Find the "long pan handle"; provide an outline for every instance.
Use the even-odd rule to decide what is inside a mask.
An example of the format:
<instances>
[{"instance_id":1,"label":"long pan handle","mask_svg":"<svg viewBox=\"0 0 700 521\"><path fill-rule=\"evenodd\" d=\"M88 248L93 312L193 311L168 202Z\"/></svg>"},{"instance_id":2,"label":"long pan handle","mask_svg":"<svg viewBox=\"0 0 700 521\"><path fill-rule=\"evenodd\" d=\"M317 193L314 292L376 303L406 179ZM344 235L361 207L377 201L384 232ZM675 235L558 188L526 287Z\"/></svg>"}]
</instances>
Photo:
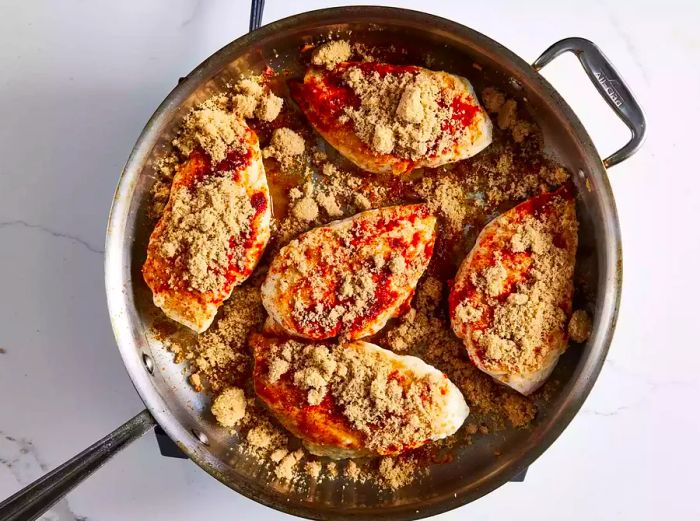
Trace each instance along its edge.
<instances>
[{"instance_id":1,"label":"long pan handle","mask_svg":"<svg viewBox=\"0 0 700 521\"><path fill-rule=\"evenodd\" d=\"M249 30L251 32L259 28L262 24L262 19L264 7L264 0L252 0L251 6L250 17Z\"/></svg>"},{"instance_id":2,"label":"long pan handle","mask_svg":"<svg viewBox=\"0 0 700 521\"><path fill-rule=\"evenodd\" d=\"M0 521L32 521L39 517L64 496L100 467L114 455L147 432L155 426L155 421L147 409L140 413L97 442L58 467L11 496L0 504Z\"/></svg>"},{"instance_id":3,"label":"long pan handle","mask_svg":"<svg viewBox=\"0 0 700 521\"><path fill-rule=\"evenodd\" d=\"M603 160L604 167L609 168L627 159L637 151L644 141L646 130L646 123L644 113L624 80L601 50L592 42L586 39L578 37L571 37L557 42L551 46L533 63L533 67L538 71L558 56L565 52L572 52L577 56L582 66L596 88L610 106L630 130L631 138L622 148Z\"/></svg>"}]
</instances>

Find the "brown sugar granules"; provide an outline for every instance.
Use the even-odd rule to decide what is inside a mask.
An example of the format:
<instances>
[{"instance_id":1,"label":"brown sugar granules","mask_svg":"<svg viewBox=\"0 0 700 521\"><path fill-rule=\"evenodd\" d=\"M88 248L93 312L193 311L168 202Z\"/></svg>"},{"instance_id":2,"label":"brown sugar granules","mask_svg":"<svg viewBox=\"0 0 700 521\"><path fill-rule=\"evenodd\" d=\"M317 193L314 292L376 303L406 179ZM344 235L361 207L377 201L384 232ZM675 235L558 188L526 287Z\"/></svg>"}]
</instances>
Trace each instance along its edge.
<instances>
[{"instance_id":1,"label":"brown sugar granules","mask_svg":"<svg viewBox=\"0 0 700 521\"><path fill-rule=\"evenodd\" d=\"M415 299L415 308L411 308L401 319L397 325L386 334L386 342L392 350L400 352L409 350L413 351L418 347L425 345L431 332L438 324L432 321L430 317L440 303L442 295L442 283L432 276L428 276L422 282Z\"/></svg>"},{"instance_id":2,"label":"brown sugar granules","mask_svg":"<svg viewBox=\"0 0 700 521\"><path fill-rule=\"evenodd\" d=\"M442 123L452 117L451 99L459 94L442 83L440 74L422 70L381 75L376 72L367 74L357 67L350 67L344 74L344 79L360 100L360 107L345 107L345 114L352 120L355 131L361 140L380 154L392 154L409 159L416 159L423 156L430 150L438 154L452 145L465 129L460 126L453 135L442 130Z\"/></svg>"},{"instance_id":3,"label":"brown sugar granules","mask_svg":"<svg viewBox=\"0 0 700 521\"><path fill-rule=\"evenodd\" d=\"M154 184L151 190L151 204L148 209L148 216L155 221L161 217L167 204L170 194L172 181L177 169L179 161L174 155L167 155L155 161L154 168L156 175Z\"/></svg>"},{"instance_id":4,"label":"brown sugar granules","mask_svg":"<svg viewBox=\"0 0 700 521\"><path fill-rule=\"evenodd\" d=\"M362 471L361 467L351 459L346 464L344 472L345 477L349 480L355 482L361 483L367 480L367 476Z\"/></svg>"},{"instance_id":5,"label":"brown sugar granules","mask_svg":"<svg viewBox=\"0 0 700 521\"><path fill-rule=\"evenodd\" d=\"M326 464L326 470L330 478L334 478L338 476L338 472L337 465L335 462L330 462Z\"/></svg>"},{"instance_id":6,"label":"brown sugar granules","mask_svg":"<svg viewBox=\"0 0 700 521\"><path fill-rule=\"evenodd\" d=\"M263 121L270 122L277 118L283 106L283 99L277 96L261 84L261 78L257 77L242 78L234 87L235 94L231 97L231 105L234 112L245 118L251 118L256 117Z\"/></svg>"},{"instance_id":7,"label":"brown sugar granules","mask_svg":"<svg viewBox=\"0 0 700 521\"><path fill-rule=\"evenodd\" d=\"M542 347L551 345L551 339L556 338L567 318L560 302L569 295L573 271L570 251L564 247L558 247L553 234L576 235L576 221L569 214L565 216L542 214L537 218L527 215L514 226L510 247L515 253L529 251L533 267L531 280L517 284L516 291L510 294L506 300L497 298L503 291L508 274L498 254L494 266L487 267L479 273L472 273L471 282L487 295L487 306L493 309L493 316L490 326L483 330L476 330L472 337L483 350L482 361L486 367L497 371L505 369L516 374L526 374L540 369L550 350ZM457 306L456 313L467 323L474 313L464 301Z\"/></svg>"},{"instance_id":8,"label":"brown sugar granules","mask_svg":"<svg viewBox=\"0 0 700 521\"><path fill-rule=\"evenodd\" d=\"M268 93L259 102L256 112L256 116L263 121L270 122L277 118L281 110L284 101L279 97L272 93Z\"/></svg>"},{"instance_id":9,"label":"brown sugar granules","mask_svg":"<svg viewBox=\"0 0 700 521\"><path fill-rule=\"evenodd\" d=\"M263 157L273 157L278 160L283 168L287 168L292 162L304 153L305 147L304 138L292 130L285 127L274 129L269 145L263 151Z\"/></svg>"},{"instance_id":10,"label":"brown sugar granules","mask_svg":"<svg viewBox=\"0 0 700 521\"><path fill-rule=\"evenodd\" d=\"M304 197L297 202L293 208L292 213L297 219L308 222L313 221L318 217L318 204L312 198Z\"/></svg>"},{"instance_id":11,"label":"brown sugar granules","mask_svg":"<svg viewBox=\"0 0 700 521\"><path fill-rule=\"evenodd\" d=\"M520 396L512 394L505 394L500 403L510 423L515 427L524 427L528 425L533 418L534 412L534 407L532 403L521 398Z\"/></svg>"},{"instance_id":12,"label":"brown sugar granules","mask_svg":"<svg viewBox=\"0 0 700 521\"><path fill-rule=\"evenodd\" d=\"M497 125L502 130L510 130L513 140L517 143L521 143L532 134L536 133L537 129L534 125L527 121L518 117L518 103L513 99L506 99L505 95L500 91L491 87L487 87L482 93L482 99L487 111L497 114Z\"/></svg>"},{"instance_id":13,"label":"brown sugar granules","mask_svg":"<svg viewBox=\"0 0 700 521\"><path fill-rule=\"evenodd\" d=\"M263 414L254 418L254 424L248 431L245 436L245 443L240 445L240 449L243 453L256 458L259 462L264 463L270 461L273 454L286 454L288 439L286 435L277 427L272 424ZM282 460L283 456L275 458L278 462Z\"/></svg>"},{"instance_id":14,"label":"brown sugar granules","mask_svg":"<svg viewBox=\"0 0 700 521\"><path fill-rule=\"evenodd\" d=\"M197 336L193 342L187 338L172 337L164 340L165 345L175 354L175 362L189 361L192 373L197 375L197 381L205 380L208 386L216 394L237 383L242 387L245 379L249 374L252 364L246 343L249 332L261 326L265 317L261 302L259 287L255 284L253 279L234 289L231 298L223 305L216 323L206 332Z\"/></svg>"},{"instance_id":15,"label":"brown sugar granules","mask_svg":"<svg viewBox=\"0 0 700 521\"><path fill-rule=\"evenodd\" d=\"M396 490L406 485L415 480L420 473L420 467L414 459L409 457L383 457L379 466L379 476L381 485L391 490Z\"/></svg>"},{"instance_id":16,"label":"brown sugar granules","mask_svg":"<svg viewBox=\"0 0 700 521\"><path fill-rule=\"evenodd\" d=\"M284 449L280 448L273 451L269 456L269 460L273 462L274 463L280 463L289 453L288 449Z\"/></svg>"},{"instance_id":17,"label":"brown sugar granules","mask_svg":"<svg viewBox=\"0 0 700 521\"><path fill-rule=\"evenodd\" d=\"M323 162L321 170L323 175L317 180L316 199L320 205L332 219L348 213L353 214L357 210L365 210L379 206L386 196L387 192L386 188L373 179L362 173L358 174L342 171L330 162ZM344 209L356 210L345 213Z\"/></svg>"},{"instance_id":18,"label":"brown sugar granules","mask_svg":"<svg viewBox=\"0 0 700 521\"><path fill-rule=\"evenodd\" d=\"M549 161L543 160L539 148L541 141L533 136L521 145L500 139L493 142L485 151L474 157L451 166L431 170L430 174L434 184L440 183L442 177L447 177L449 182L457 181L468 200L467 223L472 224L476 222L479 227L486 222L480 220L496 211L500 212L518 202L561 185L569 179L569 174L566 169ZM419 189L428 198L434 200L436 196ZM538 160L533 160L534 155Z\"/></svg>"},{"instance_id":19,"label":"brown sugar granules","mask_svg":"<svg viewBox=\"0 0 700 521\"><path fill-rule=\"evenodd\" d=\"M410 372L411 378L405 383L396 377L396 363L362 344L330 345L315 344L307 345L290 340L282 344L273 347L272 360L281 359L288 362L295 386L307 392L307 403L313 406L321 403L328 394L351 425L365 435L365 445L369 449L380 453L390 451L391 447L420 444L437 432L441 421L439 412L445 399L441 389L445 378L432 374L420 375ZM266 377L274 383L279 376L277 371L270 371Z\"/></svg>"},{"instance_id":20,"label":"brown sugar granules","mask_svg":"<svg viewBox=\"0 0 700 521\"><path fill-rule=\"evenodd\" d=\"M223 95L208 99L190 112L185 118L182 131L172 143L187 157L195 148L200 147L209 155L214 162L218 162L224 159L229 151L233 149L244 149L244 144L242 138L247 131L247 127L239 115L225 109L227 98Z\"/></svg>"},{"instance_id":21,"label":"brown sugar granules","mask_svg":"<svg viewBox=\"0 0 700 521\"><path fill-rule=\"evenodd\" d=\"M523 142L526 138L536 132L536 128L529 122L524 120L519 119L510 127L511 131L514 141L517 143Z\"/></svg>"},{"instance_id":22,"label":"brown sugar granules","mask_svg":"<svg viewBox=\"0 0 700 521\"><path fill-rule=\"evenodd\" d=\"M298 234L311 228L313 222L317 221L320 214L319 206L315 198L315 184L308 179L301 187L297 186L288 191L288 195L290 211L286 219L282 221L279 229L282 242L287 242L289 238Z\"/></svg>"},{"instance_id":23,"label":"brown sugar granules","mask_svg":"<svg viewBox=\"0 0 700 521\"><path fill-rule=\"evenodd\" d=\"M542 180L534 172L517 172L517 167L512 150L506 149L496 156L494 162L485 167L493 174L488 180L485 192L488 200L495 206L505 200L514 199L524 199L531 195L536 193Z\"/></svg>"},{"instance_id":24,"label":"brown sugar granules","mask_svg":"<svg viewBox=\"0 0 700 521\"><path fill-rule=\"evenodd\" d=\"M500 108L498 112L497 124L501 130L509 129L514 125L517 119L517 105L516 101L512 99L508 99Z\"/></svg>"},{"instance_id":25,"label":"brown sugar granules","mask_svg":"<svg viewBox=\"0 0 700 521\"><path fill-rule=\"evenodd\" d=\"M305 464L305 471L308 476L314 480L318 479L323 469L322 463L318 461L310 461Z\"/></svg>"},{"instance_id":26,"label":"brown sugar granules","mask_svg":"<svg viewBox=\"0 0 700 521\"><path fill-rule=\"evenodd\" d=\"M363 211L372 208L372 202L363 194L359 193L354 195L354 204L358 209Z\"/></svg>"},{"instance_id":27,"label":"brown sugar granules","mask_svg":"<svg viewBox=\"0 0 700 521\"><path fill-rule=\"evenodd\" d=\"M487 111L495 113L498 113L504 104L506 99L504 94L500 91L492 87L488 87L483 90L482 95L482 100Z\"/></svg>"},{"instance_id":28,"label":"brown sugar granules","mask_svg":"<svg viewBox=\"0 0 700 521\"><path fill-rule=\"evenodd\" d=\"M368 270L352 273L344 273L338 296L343 302L338 302L329 310L322 307L318 309L307 310L303 300L299 299L295 304L292 314L295 320L301 325L315 323L326 329L333 328L339 320L345 328L354 324L357 318L361 316L376 302L377 284L372 274ZM309 279L313 290L322 294L325 288L325 282L318 273L308 273ZM327 250L331 248L331 244L326 244ZM331 251L326 253L331 258Z\"/></svg>"},{"instance_id":29,"label":"brown sugar granules","mask_svg":"<svg viewBox=\"0 0 700 521\"><path fill-rule=\"evenodd\" d=\"M351 47L348 41L344 40L337 40L325 43L319 46L315 51L312 57L312 64L319 66L323 66L330 70L338 63L346 61L350 58L352 51Z\"/></svg>"},{"instance_id":30,"label":"brown sugar granules","mask_svg":"<svg viewBox=\"0 0 700 521\"><path fill-rule=\"evenodd\" d=\"M314 198L314 185L310 182L306 182L303 188L303 192L297 188L293 188L289 193L290 200L293 204L291 215L298 220L304 222L310 222L314 221L318 218L319 212L318 204Z\"/></svg>"},{"instance_id":31,"label":"brown sugar granules","mask_svg":"<svg viewBox=\"0 0 700 521\"><path fill-rule=\"evenodd\" d=\"M592 328L592 322L588 314L585 310L575 310L572 315L568 325L568 335L571 340L577 343L584 343L590 336Z\"/></svg>"},{"instance_id":32,"label":"brown sugar granules","mask_svg":"<svg viewBox=\"0 0 700 521\"><path fill-rule=\"evenodd\" d=\"M201 378L201 377L198 373L194 373L190 375L188 380L190 384L196 392L201 392L203 389Z\"/></svg>"},{"instance_id":33,"label":"brown sugar granules","mask_svg":"<svg viewBox=\"0 0 700 521\"><path fill-rule=\"evenodd\" d=\"M304 452L300 449L287 454L280 460L275 469L275 475L280 479L289 481L293 481L298 478L297 465L304 456Z\"/></svg>"},{"instance_id":34,"label":"brown sugar granules","mask_svg":"<svg viewBox=\"0 0 700 521\"><path fill-rule=\"evenodd\" d=\"M189 283L189 287L202 292L216 290L224 284L230 263L240 258L242 251L237 245L243 241L232 241L231 237L239 237L247 233L255 211L244 187L233 180L230 175L208 177L191 187L181 185L171 195L171 219L165 221L160 248L162 256L169 259L175 258L183 264L182 277Z\"/></svg>"},{"instance_id":35,"label":"brown sugar granules","mask_svg":"<svg viewBox=\"0 0 700 521\"><path fill-rule=\"evenodd\" d=\"M316 199L318 202L319 206L323 208L327 214L331 217L338 217L343 215L343 211L339 205L333 193L328 193L322 192L317 194Z\"/></svg>"},{"instance_id":36,"label":"brown sugar granules","mask_svg":"<svg viewBox=\"0 0 700 521\"><path fill-rule=\"evenodd\" d=\"M287 191L289 211L278 224L276 236L278 246L282 246L301 233L307 231L315 225L369 209L387 205L389 191L378 179L367 176L365 172L348 171L342 170L328 160L327 156L313 144L306 143L308 156L317 171L310 167L306 168L298 184Z\"/></svg>"},{"instance_id":37,"label":"brown sugar granules","mask_svg":"<svg viewBox=\"0 0 700 521\"><path fill-rule=\"evenodd\" d=\"M243 390L236 387L231 387L226 389L220 394L216 396L212 403L211 410L217 421L224 427L233 427L245 416L246 408L246 398Z\"/></svg>"},{"instance_id":38,"label":"brown sugar granules","mask_svg":"<svg viewBox=\"0 0 700 521\"><path fill-rule=\"evenodd\" d=\"M426 202L432 211L442 218L447 227L447 231L453 233L461 230L465 225L469 216L473 214L475 201L470 197L470 192L464 184L458 177L448 172L431 177L424 177L417 188L417 192L424 197Z\"/></svg>"},{"instance_id":39,"label":"brown sugar granules","mask_svg":"<svg viewBox=\"0 0 700 521\"><path fill-rule=\"evenodd\" d=\"M413 307L403 316L399 325L387 333L387 343L390 348L397 352L404 352L410 349L416 345L424 342L426 337L429 333L428 317L423 313L418 313Z\"/></svg>"}]
</instances>

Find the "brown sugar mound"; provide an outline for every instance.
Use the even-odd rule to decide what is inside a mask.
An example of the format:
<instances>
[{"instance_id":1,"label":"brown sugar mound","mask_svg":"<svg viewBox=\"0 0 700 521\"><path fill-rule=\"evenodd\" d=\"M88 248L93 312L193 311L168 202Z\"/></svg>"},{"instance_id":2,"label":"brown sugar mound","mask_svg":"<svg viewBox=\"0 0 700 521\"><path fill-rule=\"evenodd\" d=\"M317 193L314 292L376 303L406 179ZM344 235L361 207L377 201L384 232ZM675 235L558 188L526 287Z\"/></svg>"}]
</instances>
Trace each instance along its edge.
<instances>
[{"instance_id":1,"label":"brown sugar mound","mask_svg":"<svg viewBox=\"0 0 700 521\"><path fill-rule=\"evenodd\" d=\"M363 483L369 479L368 475L354 460L349 460L346 464L344 472L345 477L350 481L358 483Z\"/></svg>"},{"instance_id":2,"label":"brown sugar mound","mask_svg":"<svg viewBox=\"0 0 700 521\"><path fill-rule=\"evenodd\" d=\"M314 196L314 185L310 182L306 182L303 187L303 191L293 187L289 194L289 198L293 205L291 213L293 217L300 221L309 223L315 221L319 215L319 208Z\"/></svg>"},{"instance_id":3,"label":"brown sugar mound","mask_svg":"<svg viewBox=\"0 0 700 521\"><path fill-rule=\"evenodd\" d=\"M497 125L502 130L510 130L513 140L517 143L521 143L528 137L536 133L537 129L534 125L527 121L518 117L518 105L516 100L507 98L502 92L492 87L487 87L482 93L482 99L487 110L488 111L497 115Z\"/></svg>"},{"instance_id":4,"label":"brown sugar mound","mask_svg":"<svg viewBox=\"0 0 700 521\"><path fill-rule=\"evenodd\" d=\"M325 67L330 70L337 64L348 60L353 52L348 41L344 40L338 40L325 43L319 46L315 51L312 57L312 64Z\"/></svg>"},{"instance_id":5,"label":"brown sugar mound","mask_svg":"<svg viewBox=\"0 0 700 521\"><path fill-rule=\"evenodd\" d=\"M283 480L292 481L298 478L299 474L297 472L297 465L303 457L304 452L300 449L285 455L279 462L275 469L275 473L276 477Z\"/></svg>"},{"instance_id":6,"label":"brown sugar mound","mask_svg":"<svg viewBox=\"0 0 700 521\"><path fill-rule=\"evenodd\" d=\"M294 386L306 392L308 405L317 406L329 395L332 403L337 404L338 409L354 428L364 434L364 440L366 448L379 453L393 453L396 447L421 445L438 430L441 422L439 412L444 400L443 395L445 379L433 374L419 375L409 371L398 379L396 362L372 350L367 349L361 344L334 345L314 344L307 345L290 340L274 346L269 367L273 368L279 360L289 369ZM282 376L278 370L270 369L267 376L268 380L273 383Z\"/></svg>"},{"instance_id":7,"label":"brown sugar mound","mask_svg":"<svg viewBox=\"0 0 700 521\"><path fill-rule=\"evenodd\" d=\"M459 127L454 134L445 132L442 128L443 122L452 118L451 100L458 94L453 88L447 87L432 73L421 70L386 74L366 73L357 67L349 67L342 77L361 101L359 107L346 106L345 113L352 121L358 137L379 154L392 154L409 159L417 159L424 156L430 151L438 154L450 147L466 129Z\"/></svg>"},{"instance_id":8,"label":"brown sugar mound","mask_svg":"<svg viewBox=\"0 0 700 521\"><path fill-rule=\"evenodd\" d=\"M219 423L225 427L233 427L245 416L246 408L246 400L245 395L242 389L235 387L231 387L226 389L214 399L211 407L211 411Z\"/></svg>"},{"instance_id":9,"label":"brown sugar mound","mask_svg":"<svg viewBox=\"0 0 700 521\"><path fill-rule=\"evenodd\" d=\"M588 314L585 310L575 310L573 313L568 325L568 334L570 339L577 343L584 343L590 336L592 329L592 322Z\"/></svg>"},{"instance_id":10,"label":"brown sugar mound","mask_svg":"<svg viewBox=\"0 0 700 521\"><path fill-rule=\"evenodd\" d=\"M256 116L263 121L270 122L277 118L283 106L283 99L272 93L267 93L259 102L256 112Z\"/></svg>"},{"instance_id":11,"label":"brown sugar mound","mask_svg":"<svg viewBox=\"0 0 700 521\"><path fill-rule=\"evenodd\" d=\"M296 159L304 153L305 149L305 142L302 136L301 136L289 128L283 127L274 130L269 145L263 151L263 157L272 157L278 160L283 168L287 168Z\"/></svg>"},{"instance_id":12,"label":"brown sugar mound","mask_svg":"<svg viewBox=\"0 0 700 521\"><path fill-rule=\"evenodd\" d=\"M247 131L247 127L239 115L226 109L227 98L222 95L208 99L190 112L184 120L182 131L172 143L187 157L195 148L200 147L209 155L214 162L218 162L224 159L230 150L238 149L243 150L244 146L243 137Z\"/></svg>"},{"instance_id":13,"label":"brown sugar mound","mask_svg":"<svg viewBox=\"0 0 700 521\"><path fill-rule=\"evenodd\" d=\"M261 84L262 79L259 77L248 77L240 80L233 88L234 93L231 99L231 105L235 113L244 118L251 118L256 117L261 120L266 122L270 122L277 118L280 113L283 106L283 99L277 96L266 87Z\"/></svg>"}]
</instances>

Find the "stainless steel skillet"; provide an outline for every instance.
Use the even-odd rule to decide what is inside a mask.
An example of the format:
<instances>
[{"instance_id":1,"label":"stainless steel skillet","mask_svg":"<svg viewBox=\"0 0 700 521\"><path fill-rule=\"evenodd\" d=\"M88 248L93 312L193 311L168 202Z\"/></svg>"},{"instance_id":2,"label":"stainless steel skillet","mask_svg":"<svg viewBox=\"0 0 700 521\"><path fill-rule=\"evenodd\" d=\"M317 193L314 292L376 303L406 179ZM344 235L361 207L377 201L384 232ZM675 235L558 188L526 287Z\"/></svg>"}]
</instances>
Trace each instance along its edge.
<instances>
[{"instance_id":1,"label":"stainless steel skillet","mask_svg":"<svg viewBox=\"0 0 700 521\"><path fill-rule=\"evenodd\" d=\"M414 11L379 7L349 7L309 12L272 23L234 41L210 57L179 83L156 111L139 138L124 169L114 199L107 232L105 265L107 298L115 336L126 367L147 409L82 453L0 504L0 520L33 520L109 458L158 423L192 460L229 487L259 502L288 513L316 519L417 519L458 507L491 492L528 466L556 439L577 412L598 376L613 334L621 286L621 250L618 220L606 170L632 155L642 143L645 131L644 115L619 75L597 47L585 39L571 38L555 43L531 66L498 43L455 22ZM260 70L266 62L277 68L298 68L295 58L299 48L330 33L352 33L352 39L389 44L400 40L432 55L435 67L468 76L479 90L485 85L496 85L528 103L527 108L543 130L547 152L572 171L579 192L578 211L582 222L578 263L591 279L589 299L595 316L593 334L583 349L570 349L558 365L555 376L564 383L554 397L541 407L532 429L482 438L472 445L455 448L452 463L433 466L428 478L388 496L370 487L347 486L337 483L320 483L301 494L269 479L255 464L229 449L235 441L218 427L207 412L206 400L191 390L165 350L148 333L155 311L140 275L149 230L145 213L150 188L154 180L153 163L165 149L180 121L191 106L245 72ZM587 133L569 106L537 71L566 50L575 53L599 92L631 130L630 142L602 161ZM479 73L471 65L476 62L484 69Z\"/></svg>"}]
</instances>

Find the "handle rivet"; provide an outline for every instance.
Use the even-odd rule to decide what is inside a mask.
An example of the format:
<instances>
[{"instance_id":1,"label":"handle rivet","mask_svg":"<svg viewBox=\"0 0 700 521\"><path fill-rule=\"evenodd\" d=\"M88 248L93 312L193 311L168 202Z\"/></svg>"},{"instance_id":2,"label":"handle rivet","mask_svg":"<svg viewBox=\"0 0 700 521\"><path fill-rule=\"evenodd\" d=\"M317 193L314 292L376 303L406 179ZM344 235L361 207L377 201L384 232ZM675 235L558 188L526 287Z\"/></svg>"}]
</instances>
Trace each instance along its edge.
<instances>
[{"instance_id":1,"label":"handle rivet","mask_svg":"<svg viewBox=\"0 0 700 521\"><path fill-rule=\"evenodd\" d=\"M152 375L154 371L154 363L152 359L149 355L144 353L142 356L142 360L147 371Z\"/></svg>"},{"instance_id":2,"label":"handle rivet","mask_svg":"<svg viewBox=\"0 0 700 521\"><path fill-rule=\"evenodd\" d=\"M513 89L518 90L522 90L523 88L522 84L516 79L512 77L509 78L509 83Z\"/></svg>"},{"instance_id":3,"label":"handle rivet","mask_svg":"<svg viewBox=\"0 0 700 521\"><path fill-rule=\"evenodd\" d=\"M191 432L198 440L201 443L206 446L210 445L209 444L208 437L203 432L199 431L196 429L192 429Z\"/></svg>"}]
</instances>

